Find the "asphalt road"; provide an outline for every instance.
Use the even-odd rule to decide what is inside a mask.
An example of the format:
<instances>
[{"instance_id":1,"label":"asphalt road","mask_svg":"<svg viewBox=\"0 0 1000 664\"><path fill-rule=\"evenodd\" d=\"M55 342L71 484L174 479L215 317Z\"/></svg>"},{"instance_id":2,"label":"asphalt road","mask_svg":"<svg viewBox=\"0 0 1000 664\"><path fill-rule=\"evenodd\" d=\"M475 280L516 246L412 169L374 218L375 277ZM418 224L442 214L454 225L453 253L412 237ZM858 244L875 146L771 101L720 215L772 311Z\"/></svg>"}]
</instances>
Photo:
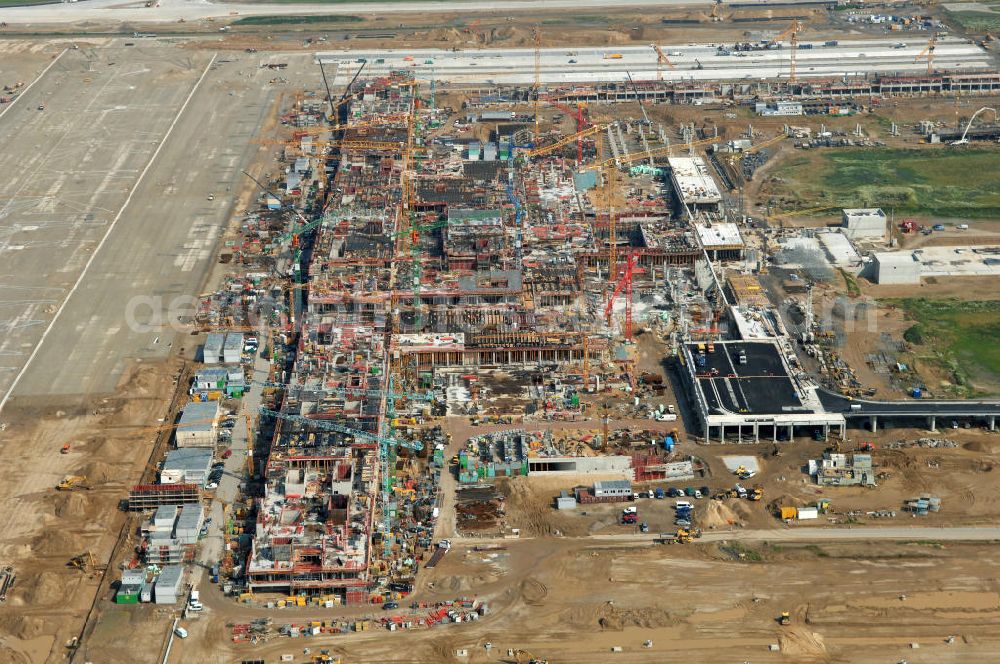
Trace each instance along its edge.
<instances>
[{"instance_id":1,"label":"asphalt road","mask_svg":"<svg viewBox=\"0 0 1000 664\"><path fill-rule=\"evenodd\" d=\"M552 84L624 80L627 72L636 80L655 80L661 74L666 81L780 78L789 76L791 50L787 41L783 48L719 55L715 44L675 42L661 44L662 50L668 54L672 67L657 67L657 53L649 45L549 48L541 49L539 74L542 82ZM367 60L366 74L384 73L401 69L414 71L418 78L461 83L527 84L534 81L534 50L529 48L460 49L459 51L431 49L326 51L316 54L325 61L341 64L338 84L345 84L357 69L359 60ZM903 42L894 38L870 39L840 39L836 46L825 46L822 39L804 39L796 53L797 77L825 77L874 73L926 73L926 62L915 59L927 43L919 39ZM935 68L942 71L989 68L993 65L989 53L977 45L959 38L940 38L935 47Z\"/></svg>"},{"instance_id":2,"label":"asphalt road","mask_svg":"<svg viewBox=\"0 0 1000 664\"><path fill-rule=\"evenodd\" d=\"M856 528L796 527L769 529L736 529L729 531L714 530L705 532L696 542L714 542L734 540L744 541L792 542L850 541L877 541L898 540L967 542L1000 541L1000 527L935 527L903 526L877 526ZM661 533L650 533L640 534L625 533L562 538L610 544L651 544L661 539ZM456 536L451 538L452 544L471 546L490 543L509 543L515 541L502 538L483 538Z\"/></svg>"},{"instance_id":3,"label":"asphalt road","mask_svg":"<svg viewBox=\"0 0 1000 664\"><path fill-rule=\"evenodd\" d=\"M920 399L889 401L882 401L848 398L824 388L818 388L817 393L823 406L828 412L841 413L849 417L894 416L909 416L918 417L935 415L940 416L969 417L1000 416L1000 400L942 400Z\"/></svg>"},{"instance_id":4,"label":"asphalt road","mask_svg":"<svg viewBox=\"0 0 1000 664\"><path fill-rule=\"evenodd\" d=\"M387 9L385 2L351 2L332 4L213 3L206 0L158 0L157 7L145 8L142 2L125 4L118 0L86 0L79 2L27 7L0 8L0 19L9 23L71 23L85 21L111 21L176 22L182 18L187 21L208 18L236 19L240 16L265 15L356 15L385 14ZM397 13L512 12L566 9L577 10L632 7L649 9L684 6L703 6L712 4L711 0L628 0L623 3L610 0L500 0L496 2L477 0L444 0L435 2L420 1L391 3L391 13ZM811 0L770 0L759 5L790 5L807 3Z\"/></svg>"}]
</instances>

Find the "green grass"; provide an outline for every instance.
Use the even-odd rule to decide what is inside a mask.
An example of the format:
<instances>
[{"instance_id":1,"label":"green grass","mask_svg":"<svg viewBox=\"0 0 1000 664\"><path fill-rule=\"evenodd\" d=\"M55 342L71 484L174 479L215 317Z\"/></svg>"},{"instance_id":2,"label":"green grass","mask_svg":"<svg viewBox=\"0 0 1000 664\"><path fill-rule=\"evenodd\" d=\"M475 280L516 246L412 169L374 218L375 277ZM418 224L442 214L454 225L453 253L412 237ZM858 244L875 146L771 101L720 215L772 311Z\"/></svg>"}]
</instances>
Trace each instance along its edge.
<instances>
[{"instance_id":1,"label":"green grass","mask_svg":"<svg viewBox=\"0 0 1000 664\"><path fill-rule=\"evenodd\" d=\"M920 325L921 333L925 343L917 349L919 359L930 362L950 372L957 393L964 396L981 395L1000 392L1000 300L977 301L947 300L930 300L913 298L886 301L902 308L908 317Z\"/></svg>"},{"instance_id":2,"label":"green grass","mask_svg":"<svg viewBox=\"0 0 1000 664\"><path fill-rule=\"evenodd\" d=\"M856 279L854 276L843 269L839 269L847 289L848 295L853 298L859 297L861 295L861 291Z\"/></svg>"},{"instance_id":3,"label":"green grass","mask_svg":"<svg viewBox=\"0 0 1000 664\"><path fill-rule=\"evenodd\" d=\"M963 28L967 30L976 31L991 31L1000 29L1000 14L987 12L965 11L948 12L949 17Z\"/></svg>"},{"instance_id":4,"label":"green grass","mask_svg":"<svg viewBox=\"0 0 1000 664\"><path fill-rule=\"evenodd\" d=\"M241 18L232 24L236 26L243 25L276 25L299 24L328 23L354 23L363 21L363 17L348 15L314 15L290 16L254 16Z\"/></svg>"},{"instance_id":5,"label":"green grass","mask_svg":"<svg viewBox=\"0 0 1000 664\"><path fill-rule=\"evenodd\" d=\"M787 200L799 200L792 210L827 205L842 207L880 207L900 213L922 214L945 217L1000 218L1000 189L996 183L996 174L1000 168L1000 151L978 148L960 150L943 147L939 149L909 150L869 150L863 149L827 150L797 155L772 172L780 181L774 193Z\"/></svg>"}]
</instances>

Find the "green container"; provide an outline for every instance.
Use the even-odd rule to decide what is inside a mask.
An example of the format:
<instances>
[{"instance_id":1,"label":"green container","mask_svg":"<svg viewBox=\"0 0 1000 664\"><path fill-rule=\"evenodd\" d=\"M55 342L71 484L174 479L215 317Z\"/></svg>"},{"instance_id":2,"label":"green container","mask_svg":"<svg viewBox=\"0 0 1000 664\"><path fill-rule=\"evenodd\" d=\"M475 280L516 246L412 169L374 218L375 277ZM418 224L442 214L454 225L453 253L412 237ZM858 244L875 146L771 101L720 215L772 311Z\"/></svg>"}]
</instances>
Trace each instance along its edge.
<instances>
[{"instance_id":1,"label":"green container","mask_svg":"<svg viewBox=\"0 0 1000 664\"><path fill-rule=\"evenodd\" d=\"M119 592L115 597L115 604L139 604L139 593L125 593Z\"/></svg>"}]
</instances>

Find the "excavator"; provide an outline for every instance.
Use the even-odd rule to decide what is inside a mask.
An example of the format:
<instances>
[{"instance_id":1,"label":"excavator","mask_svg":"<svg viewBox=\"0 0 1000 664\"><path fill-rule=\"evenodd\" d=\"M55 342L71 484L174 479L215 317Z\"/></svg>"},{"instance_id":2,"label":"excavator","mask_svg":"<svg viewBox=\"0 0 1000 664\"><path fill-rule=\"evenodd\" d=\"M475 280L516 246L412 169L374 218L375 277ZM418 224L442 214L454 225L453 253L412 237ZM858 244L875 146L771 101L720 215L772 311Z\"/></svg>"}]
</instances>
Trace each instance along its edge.
<instances>
[{"instance_id":1,"label":"excavator","mask_svg":"<svg viewBox=\"0 0 1000 664\"><path fill-rule=\"evenodd\" d=\"M86 476L71 475L67 475L57 484L55 488L60 491L68 491L78 489L89 489L90 487L85 484L87 480Z\"/></svg>"},{"instance_id":2,"label":"excavator","mask_svg":"<svg viewBox=\"0 0 1000 664\"><path fill-rule=\"evenodd\" d=\"M88 567L92 569L96 568L96 563L92 553L90 550L75 556L70 559L67 564L70 567L83 571L87 571Z\"/></svg>"},{"instance_id":3,"label":"excavator","mask_svg":"<svg viewBox=\"0 0 1000 664\"><path fill-rule=\"evenodd\" d=\"M791 624L790 613L787 611L783 611L778 619L779 625L783 626L787 626Z\"/></svg>"},{"instance_id":4,"label":"excavator","mask_svg":"<svg viewBox=\"0 0 1000 664\"><path fill-rule=\"evenodd\" d=\"M753 487L748 496L749 500L754 501L761 501L764 495L764 490L762 486L758 484Z\"/></svg>"}]
</instances>

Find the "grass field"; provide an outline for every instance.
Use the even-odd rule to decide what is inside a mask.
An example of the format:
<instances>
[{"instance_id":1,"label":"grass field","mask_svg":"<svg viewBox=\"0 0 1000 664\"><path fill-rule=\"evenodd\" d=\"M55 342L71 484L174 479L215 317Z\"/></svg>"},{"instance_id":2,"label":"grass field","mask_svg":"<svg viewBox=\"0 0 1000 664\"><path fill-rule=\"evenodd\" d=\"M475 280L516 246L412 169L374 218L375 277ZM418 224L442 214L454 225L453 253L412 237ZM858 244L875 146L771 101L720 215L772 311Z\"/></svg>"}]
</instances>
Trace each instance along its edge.
<instances>
[{"instance_id":1,"label":"grass field","mask_svg":"<svg viewBox=\"0 0 1000 664\"><path fill-rule=\"evenodd\" d=\"M968 396L1000 393L1000 300L975 301L949 300L932 300L911 298L885 302L901 307L919 328L922 343L913 347L918 359L931 362L950 373L957 392Z\"/></svg>"},{"instance_id":2,"label":"grass field","mask_svg":"<svg viewBox=\"0 0 1000 664\"><path fill-rule=\"evenodd\" d=\"M956 218L1000 218L1000 189L997 185L996 174L1000 168L1000 151L979 148L957 149L943 148L926 150L872 150L858 149L797 152L771 172L779 180L772 184L768 193L780 202L780 209L793 210L827 205L841 207L880 207L897 212Z\"/></svg>"}]
</instances>

